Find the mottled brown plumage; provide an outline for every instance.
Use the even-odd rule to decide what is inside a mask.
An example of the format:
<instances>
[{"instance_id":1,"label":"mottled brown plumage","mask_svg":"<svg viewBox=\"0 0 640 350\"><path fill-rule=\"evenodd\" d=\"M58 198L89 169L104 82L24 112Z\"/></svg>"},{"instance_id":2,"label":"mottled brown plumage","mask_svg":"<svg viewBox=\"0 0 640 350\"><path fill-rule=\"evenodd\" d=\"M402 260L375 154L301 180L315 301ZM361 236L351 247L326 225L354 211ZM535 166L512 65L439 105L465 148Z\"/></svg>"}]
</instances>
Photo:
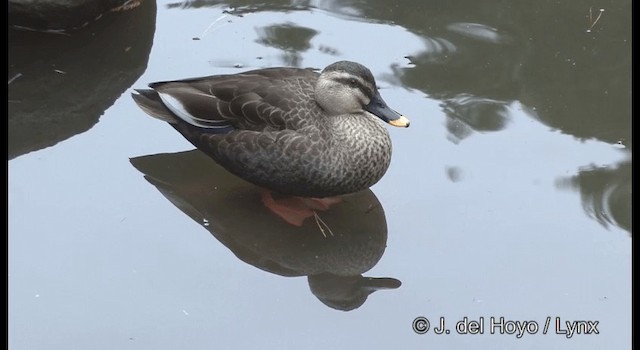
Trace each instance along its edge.
<instances>
[{"instance_id":1,"label":"mottled brown plumage","mask_svg":"<svg viewBox=\"0 0 640 350\"><path fill-rule=\"evenodd\" d=\"M374 78L367 68L355 62L341 61L328 66L319 74L311 70L295 68L268 68L231 75L221 75L150 84L151 89L136 90L132 97L147 114L168 122L189 141L232 173L254 184L285 194L309 197L326 197L356 192L374 185L384 174L389 166L391 154L391 142L387 131L373 115L396 126L408 126L408 120L386 106L376 89Z\"/></svg>"}]
</instances>

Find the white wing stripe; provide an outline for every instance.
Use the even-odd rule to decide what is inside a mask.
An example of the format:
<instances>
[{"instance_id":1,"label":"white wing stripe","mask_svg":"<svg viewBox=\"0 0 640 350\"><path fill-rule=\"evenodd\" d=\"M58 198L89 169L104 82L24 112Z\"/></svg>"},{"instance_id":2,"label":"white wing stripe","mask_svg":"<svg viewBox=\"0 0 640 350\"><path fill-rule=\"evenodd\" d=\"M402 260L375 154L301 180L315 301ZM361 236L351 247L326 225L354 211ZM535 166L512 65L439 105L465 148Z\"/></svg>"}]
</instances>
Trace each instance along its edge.
<instances>
[{"instance_id":1,"label":"white wing stripe","mask_svg":"<svg viewBox=\"0 0 640 350\"><path fill-rule=\"evenodd\" d=\"M169 110L181 119L186 122L192 125L203 128L225 128L229 126L227 124L223 125L217 125L214 123L225 123L225 121L219 121L209 120L198 118L188 112L181 101L171 95L166 93L158 92L158 94L165 105ZM202 94L204 96L208 95Z\"/></svg>"}]
</instances>

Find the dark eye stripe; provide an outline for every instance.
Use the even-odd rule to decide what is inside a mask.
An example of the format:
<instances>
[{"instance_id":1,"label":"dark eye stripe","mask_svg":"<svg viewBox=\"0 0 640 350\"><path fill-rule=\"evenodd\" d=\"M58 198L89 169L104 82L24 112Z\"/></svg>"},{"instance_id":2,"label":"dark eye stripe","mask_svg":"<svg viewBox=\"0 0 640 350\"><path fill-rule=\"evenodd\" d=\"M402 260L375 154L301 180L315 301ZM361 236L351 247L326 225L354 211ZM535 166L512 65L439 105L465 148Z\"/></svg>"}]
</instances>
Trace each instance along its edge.
<instances>
[{"instance_id":1,"label":"dark eye stripe","mask_svg":"<svg viewBox=\"0 0 640 350\"><path fill-rule=\"evenodd\" d=\"M350 86L354 86L358 88L365 96L369 97L373 96L372 90L368 87L360 82L360 80L356 79L341 77L336 77L338 78L334 78L334 80L341 83L342 84Z\"/></svg>"}]
</instances>

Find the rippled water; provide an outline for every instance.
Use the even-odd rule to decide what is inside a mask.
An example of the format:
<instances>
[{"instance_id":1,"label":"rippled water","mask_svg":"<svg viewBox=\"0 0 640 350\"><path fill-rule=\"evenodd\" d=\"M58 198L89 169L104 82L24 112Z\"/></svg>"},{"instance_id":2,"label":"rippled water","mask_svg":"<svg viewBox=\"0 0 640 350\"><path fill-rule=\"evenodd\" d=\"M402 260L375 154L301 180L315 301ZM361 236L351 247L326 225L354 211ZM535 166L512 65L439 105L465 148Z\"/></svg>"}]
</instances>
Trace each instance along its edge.
<instances>
[{"instance_id":1,"label":"rippled water","mask_svg":"<svg viewBox=\"0 0 640 350\"><path fill-rule=\"evenodd\" d=\"M9 342L10 349L93 349L404 348L552 348L573 349L630 348L631 338L631 1L610 1L599 4L490 1L486 2L282 1L266 4L247 1L148 2L129 12L108 15L82 30L64 35L9 30L9 150L8 154ZM257 189L222 170L163 122L145 116L128 94L150 82L284 65L321 68L342 58L361 62L371 69L388 104L411 119L410 129L389 128L394 144L393 162L385 177L368 191L357 193L296 229L274 218L260 206ZM509 321L529 321L528 334L491 334L491 316ZM466 318L484 323L483 334L461 335L455 323ZM600 333L569 335L565 321L584 321L585 329ZM412 321L423 316L431 320L431 329L421 336L412 330ZM434 333L443 316L450 334Z\"/></svg>"}]
</instances>

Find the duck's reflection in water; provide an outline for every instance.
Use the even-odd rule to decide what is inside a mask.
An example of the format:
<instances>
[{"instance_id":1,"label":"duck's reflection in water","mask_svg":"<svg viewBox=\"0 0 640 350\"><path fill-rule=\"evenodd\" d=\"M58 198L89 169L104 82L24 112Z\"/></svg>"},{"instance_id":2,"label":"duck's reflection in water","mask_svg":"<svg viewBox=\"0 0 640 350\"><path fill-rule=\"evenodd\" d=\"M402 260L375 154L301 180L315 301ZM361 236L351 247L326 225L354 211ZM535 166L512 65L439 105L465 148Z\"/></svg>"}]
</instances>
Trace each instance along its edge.
<instances>
[{"instance_id":1,"label":"duck's reflection in water","mask_svg":"<svg viewBox=\"0 0 640 350\"><path fill-rule=\"evenodd\" d=\"M168 199L181 210L209 230L212 235L227 247L241 260L265 271L283 276L307 276L311 292L327 306L341 310L352 310L361 306L372 292L382 289L396 289L402 284L396 278L365 278L362 274L374 267L383 255L386 246L387 228L383 209L373 192L368 190L345 196L342 201L306 220L301 227L292 226L268 210L261 202L260 189L232 175L199 151L194 150L187 152L146 156L131 159L131 163Z\"/></svg>"}]
</instances>

